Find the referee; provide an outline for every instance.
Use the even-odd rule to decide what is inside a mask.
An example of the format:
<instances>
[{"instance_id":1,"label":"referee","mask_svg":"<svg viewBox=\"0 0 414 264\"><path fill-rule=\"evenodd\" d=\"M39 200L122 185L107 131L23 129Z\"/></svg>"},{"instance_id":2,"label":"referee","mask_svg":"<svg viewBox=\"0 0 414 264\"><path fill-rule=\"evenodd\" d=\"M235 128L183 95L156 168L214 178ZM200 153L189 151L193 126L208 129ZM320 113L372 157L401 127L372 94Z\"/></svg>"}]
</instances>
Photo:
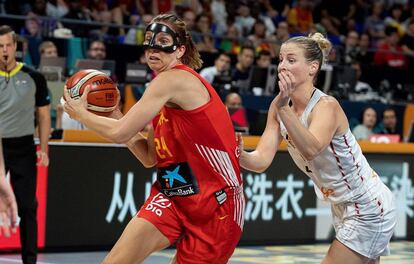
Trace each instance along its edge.
<instances>
[{"instance_id":1,"label":"referee","mask_svg":"<svg viewBox=\"0 0 414 264\"><path fill-rule=\"evenodd\" d=\"M2 132L3 151L5 162L5 169L10 172L12 186L15 193L20 219L20 238L22 250L22 259L24 264L31 264L36 263L37 255L37 222L36 215L37 211L36 188L37 169L36 164L36 155L39 159L39 165L46 166L49 162L47 151L51 122L49 108L50 101L45 78L39 73L16 61L15 55L17 46L16 33L8 26L3 24L0 28L0 124ZM33 138L35 127L35 113L39 127L40 149L37 153Z\"/></svg>"}]
</instances>

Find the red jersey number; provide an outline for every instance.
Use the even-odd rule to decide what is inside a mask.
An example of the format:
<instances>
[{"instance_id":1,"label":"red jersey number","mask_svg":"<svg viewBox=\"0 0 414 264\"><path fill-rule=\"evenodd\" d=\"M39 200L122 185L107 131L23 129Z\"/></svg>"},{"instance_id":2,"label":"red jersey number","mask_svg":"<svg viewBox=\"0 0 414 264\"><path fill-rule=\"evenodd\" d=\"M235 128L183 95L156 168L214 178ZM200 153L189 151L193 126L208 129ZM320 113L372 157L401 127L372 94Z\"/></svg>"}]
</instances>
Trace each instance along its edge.
<instances>
[{"instance_id":1,"label":"red jersey number","mask_svg":"<svg viewBox=\"0 0 414 264\"><path fill-rule=\"evenodd\" d=\"M165 141L163 136L159 137L161 138L154 138L156 152L159 158L161 159L165 159L167 156L167 154L169 158L174 157L173 156L170 151Z\"/></svg>"}]
</instances>

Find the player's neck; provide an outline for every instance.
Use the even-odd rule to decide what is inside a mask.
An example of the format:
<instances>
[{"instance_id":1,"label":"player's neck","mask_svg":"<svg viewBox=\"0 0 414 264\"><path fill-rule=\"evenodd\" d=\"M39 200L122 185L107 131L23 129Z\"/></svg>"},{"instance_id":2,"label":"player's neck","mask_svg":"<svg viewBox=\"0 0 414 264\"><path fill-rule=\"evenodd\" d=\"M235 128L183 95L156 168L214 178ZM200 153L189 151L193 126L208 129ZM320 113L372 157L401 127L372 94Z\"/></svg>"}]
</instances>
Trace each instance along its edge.
<instances>
[{"instance_id":1,"label":"player's neck","mask_svg":"<svg viewBox=\"0 0 414 264\"><path fill-rule=\"evenodd\" d=\"M296 88L295 92L291 95L291 99L294 107L297 112L301 112L305 109L309 102L312 96L314 89L315 89L312 84L311 86L305 84L305 85Z\"/></svg>"},{"instance_id":2,"label":"player's neck","mask_svg":"<svg viewBox=\"0 0 414 264\"><path fill-rule=\"evenodd\" d=\"M0 70L6 72L10 72L15 68L17 67L17 62L14 58L13 60L11 60L6 64L4 64L0 66Z\"/></svg>"}]
</instances>

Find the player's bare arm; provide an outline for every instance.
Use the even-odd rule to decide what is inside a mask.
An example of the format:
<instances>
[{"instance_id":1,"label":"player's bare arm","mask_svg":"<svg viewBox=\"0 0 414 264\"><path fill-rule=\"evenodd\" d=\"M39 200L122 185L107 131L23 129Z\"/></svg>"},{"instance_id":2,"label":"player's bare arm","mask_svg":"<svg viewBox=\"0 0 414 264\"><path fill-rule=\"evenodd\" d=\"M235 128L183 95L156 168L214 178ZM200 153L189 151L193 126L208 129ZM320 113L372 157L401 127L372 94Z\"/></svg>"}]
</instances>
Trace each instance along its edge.
<instances>
[{"instance_id":1,"label":"player's bare arm","mask_svg":"<svg viewBox=\"0 0 414 264\"><path fill-rule=\"evenodd\" d=\"M146 136L143 132L138 132L134 137L129 140L126 144L128 148L134 155L143 165L144 167L148 168L153 167L156 163L155 150L153 136L154 131L152 125L146 125L147 131ZM118 106L111 114L109 117L117 120L122 118L123 115ZM120 96L118 96L119 100L120 100ZM119 101L118 101L117 105L119 105Z\"/></svg>"},{"instance_id":2,"label":"player's bare arm","mask_svg":"<svg viewBox=\"0 0 414 264\"><path fill-rule=\"evenodd\" d=\"M251 152L247 152L242 150L240 158L240 166L246 169L257 172L262 172L269 167L272 162L275 155L282 139L280 132L280 127L279 123L276 119L277 112L276 111L276 107L273 100L270 108L268 113L266 126L264 131L261 137L255 150Z\"/></svg>"},{"instance_id":3,"label":"player's bare arm","mask_svg":"<svg viewBox=\"0 0 414 264\"><path fill-rule=\"evenodd\" d=\"M304 127L297 116L293 111L291 107L287 106L280 108L280 117L284 124L288 132L289 136L293 141L298 149L307 160L312 160L322 151L326 148L337 131L339 122L338 118L339 106L338 102L332 98L322 98L315 107L310 116L309 130Z\"/></svg>"},{"instance_id":4,"label":"player's bare arm","mask_svg":"<svg viewBox=\"0 0 414 264\"><path fill-rule=\"evenodd\" d=\"M95 115L95 114L88 112L86 108L87 104L86 97L87 99L88 89L84 92L80 100L76 100L70 99L67 91L65 90L65 96L66 102L64 106L65 110L72 118L81 122L90 129L95 131L102 136L116 143L126 143L149 123L159 112L164 105L174 96L175 88L177 82L173 76L167 72L165 72L158 75L150 84L144 93L142 97L121 119L117 120L110 118Z\"/></svg>"},{"instance_id":5,"label":"player's bare arm","mask_svg":"<svg viewBox=\"0 0 414 264\"><path fill-rule=\"evenodd\" d=\"M150 168L156 165L157 161L156 161L154 141L154 131L152 126L148 129L146 137L140 132L136 135L130 140L126 144L128 148L134 155L146 168Z\"/></svg>"},{"instance_id":6,"label":"player's bare arm","mask_svg":"<svg viewBox=\"0 0 414 264\"><path fill-rule=\"evenodd\" d=\"M4 235L5 237L9 237L11 233L15 233L17 226L17 206L15 196L11 187L9 183L7 182L6 177L2 146L1 141L0 142L0 236Z\"/></svg>"}]
</instances>

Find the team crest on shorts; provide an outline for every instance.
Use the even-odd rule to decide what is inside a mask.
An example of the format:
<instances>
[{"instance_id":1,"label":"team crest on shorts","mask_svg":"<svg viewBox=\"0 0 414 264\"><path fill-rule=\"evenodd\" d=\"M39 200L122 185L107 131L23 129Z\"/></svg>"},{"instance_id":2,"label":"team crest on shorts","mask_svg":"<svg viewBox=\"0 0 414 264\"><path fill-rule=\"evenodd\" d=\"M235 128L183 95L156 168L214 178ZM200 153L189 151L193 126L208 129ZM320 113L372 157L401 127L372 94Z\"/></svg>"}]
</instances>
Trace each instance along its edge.
<instances>
[{"instance_id":1,"label":"team crest on shorts","mask_svg":"<svg viewBox=\"0 0 414 264\"><path fill-rule=\"evenodd\" d=\"M181 163L173 164L167 167L158 168L157 175L157 179L161 186L161 190L165 195L169 197L176 196L188 196L193 195L198 193L199 191L198 185L190 167L187 162Z\"/></svg>"}]
</instances>

